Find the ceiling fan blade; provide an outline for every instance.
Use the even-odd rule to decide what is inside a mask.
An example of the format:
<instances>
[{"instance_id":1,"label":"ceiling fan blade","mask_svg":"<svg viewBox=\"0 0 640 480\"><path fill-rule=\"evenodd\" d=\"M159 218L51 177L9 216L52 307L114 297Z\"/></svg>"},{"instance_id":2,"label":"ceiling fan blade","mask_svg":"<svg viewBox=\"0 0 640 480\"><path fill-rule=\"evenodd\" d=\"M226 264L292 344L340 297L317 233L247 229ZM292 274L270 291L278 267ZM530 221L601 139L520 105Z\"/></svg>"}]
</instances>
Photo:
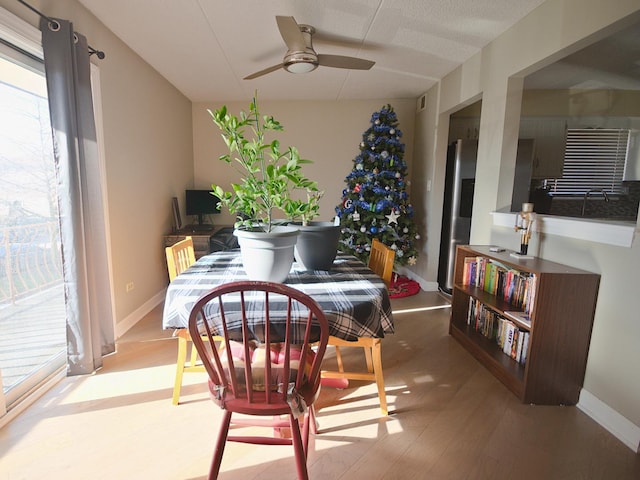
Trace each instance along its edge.
<instances>
[{"instance_id":1,"label":"ceiling fan blade","mask_svg":"<svg viewBox=\"0 0 640 480\"><path fill-rule=\"evenodd\" d=\"M305 51L306 47L306 42L298 24L292 16L276 16L276 19L279 30L282 37L289 50L294 52L301 51Z\"/></svg>"},{"instance_id":2,"label":"ceiling fan blade","mask_svg":"<svg viewBox=\"0 0 640 480\"><path fill-rule=\"evenodd\" d=\"M349 69L362 70L367 70L371 69L375 62L359 58L337 55L317 54L319 65L328 67Z\"/></svg>"},{"instance_id":3,"label":"ceiling fan blade","mask_svg":"<svg viewBox=\"0 0 640 480\"><path fill-rule=\"evenodd\" d=\"M278 64L267 68L244 77L244 80L248 80L256 78L275 71L281 68L283 68L283 64Z\"/></svg>"}]
</instances>

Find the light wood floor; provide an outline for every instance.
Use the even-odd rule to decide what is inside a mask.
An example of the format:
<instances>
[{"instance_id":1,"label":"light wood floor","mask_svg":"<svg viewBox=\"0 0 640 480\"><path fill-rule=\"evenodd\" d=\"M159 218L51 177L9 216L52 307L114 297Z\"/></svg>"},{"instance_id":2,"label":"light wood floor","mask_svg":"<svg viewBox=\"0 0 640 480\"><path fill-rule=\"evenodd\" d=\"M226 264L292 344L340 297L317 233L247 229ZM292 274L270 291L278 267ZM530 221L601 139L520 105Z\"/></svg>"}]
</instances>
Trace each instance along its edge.
<instances>
[{"instance_id":1,"label":"light wood floor","mask_svg":"<svg viewBox=\"0 0 640 480\"><path fill-rule=\"evenodd\" d=\"M523 405L447 334L449 308L423 309L444 303L438 294L423 292L416 296L393 301L396 332L383 340L383 364L391 416L380 418L375 386L356 382L343 391L324 389L319 404L320 434L311 439L309 462L310 477L318 479L640 479L640 455L635 454L575 407L547 407ZM220 412L206 396L202 374L188 374L181 405L170 404L177 342L161 329L159 307L131 330L118 344L118 353L105 359L104 368L93 376L66 378L0 432L0 480L33 479L203 479L208 471ZM230 444L226 448L220 479L291 479L296 478L291 448Z\"/></svg>"}]
</instances>

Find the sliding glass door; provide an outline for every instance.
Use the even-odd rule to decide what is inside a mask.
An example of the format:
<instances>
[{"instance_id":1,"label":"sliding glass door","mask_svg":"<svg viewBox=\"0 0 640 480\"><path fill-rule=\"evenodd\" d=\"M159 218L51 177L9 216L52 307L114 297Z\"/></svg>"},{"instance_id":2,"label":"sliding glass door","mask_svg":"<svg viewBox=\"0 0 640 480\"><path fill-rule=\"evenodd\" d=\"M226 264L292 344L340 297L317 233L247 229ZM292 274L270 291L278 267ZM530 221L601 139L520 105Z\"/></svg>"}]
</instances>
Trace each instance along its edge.
<instances>
[{"instance_id":1,"label":"sliding glass door","mask_svg":"<svg viewBox=\"0 0 640 480\"><path fill-rule=\"evenodd\" d=\"M27 53L0 43L0 156L0 368L2 388L0 411L6 409L54 372L64 367L66 360L66 324L58 223L55 171L46 86L42 62Z\"/></svg>"}]
</instances>

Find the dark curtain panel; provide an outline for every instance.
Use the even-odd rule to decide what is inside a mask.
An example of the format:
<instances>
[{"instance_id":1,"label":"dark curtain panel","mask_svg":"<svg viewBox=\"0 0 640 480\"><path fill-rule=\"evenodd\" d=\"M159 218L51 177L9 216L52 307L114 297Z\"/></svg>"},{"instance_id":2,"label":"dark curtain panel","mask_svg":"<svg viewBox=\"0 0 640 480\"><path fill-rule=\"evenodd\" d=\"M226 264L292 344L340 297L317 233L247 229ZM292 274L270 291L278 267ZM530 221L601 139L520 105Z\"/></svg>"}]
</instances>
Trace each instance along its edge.
<instances>
[{"instance_id":1,"label":"dark curtain panel","mask_svg":"<svg viewBox=\"0 0 640 480\"><path fill-rule=\"evenodd\" d=\"M115 351L110 285L108 266L104 210L90 80L90 63L86 38L74 32L71 22L56 19L57 24L42 19L40 26L43 36L43 46L56 167L65 290L67 309L67 351L68 375L91 373L102 365L102 356Z\"/></svg>"}]
</instances>

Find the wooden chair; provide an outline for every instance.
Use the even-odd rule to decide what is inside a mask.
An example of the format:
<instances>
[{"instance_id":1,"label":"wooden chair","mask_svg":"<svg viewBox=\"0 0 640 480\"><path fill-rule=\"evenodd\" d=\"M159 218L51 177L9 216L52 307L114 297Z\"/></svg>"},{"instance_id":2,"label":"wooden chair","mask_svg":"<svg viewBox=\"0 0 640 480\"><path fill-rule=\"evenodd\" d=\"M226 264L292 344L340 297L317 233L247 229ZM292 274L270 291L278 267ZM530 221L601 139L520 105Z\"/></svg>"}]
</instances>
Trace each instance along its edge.
<instances>
[{"instance_id":1,"label":"wooden chair","mask_svg":"<svg viewBox=\"0 0 640 480\"><path fill-rule=\"evenodd\" d=\"M192 308L189 319L189 330L195 346L209 376L209 387L211 399L224 410L208 478L215 479L218 475L227 441L272 445L293 445L299 479L308 479L306 463L310 428L316 429L312 406L319 395L321 362L327 346L329 327L323 311L312 298L300 291L280 283L252 281L241 281L221 285L204 294ZM277 428L290 428L291 438L276 437L272 435L228 435L231 424ZM217 335L222 335L222 342L214 342ZM231 418L238 413L249 417ZM303 418L301 432L299 417ZM193 428L203 428L200 423Z\"/></svg>"},{"instance_id":2,"label":"wooden chair","mask_svg":"<svg viewBox=\"0 0 640 480\"><path fill-rule=\"evenodd\" d=\"M373 239L370 254L368 265L370 269L380 276L387 286L388 288L392 279L395 256L395 251L384 244L377 239Z\"/></svg>"},{"instance_id":3,"label":"wooden chair","mask_svg":"<svg viewBox=\"0 0 640 480\"><path fill-rule=\"evenodd\" d=\"M198 363L197 352L193 346L191 337L187 329L180 329L175 331L175 335L178 339L178 353L176 367L176 372L173 391L172 402L176 406L179 402L183 376L184 372L205 372L204 366ZM169 276L170 281L189 267L196 262L192 237L188 236L185 239L165 249ZM189 346L191 346L191 350L189 363L187 363L187 356L189 352Z\"/></svg>"},{"instance_id":4,"label":"wooden chair","mask_svg":"<svg viewBox=\"0 0 640 480\"><path fill-rule=\"evenodd\" d=\"M336 359L338 371L322 371L322 377L329 379L343 379L347 381L342 385L346 388L349 379L355 380L376 381L381 411L384 416L388 413L381 357L381 339L377 338L362 337L355 341L347 341L330 335L328 344L335 347ZM380 276L388 287L392 279L395 251L382 243L377 239L373 239L368 265L370 269ZM364 349L367 372L346 372L341 354L340 347L359 347Z\"/></svg>"},{"instance_id":5,"label":"wooden chair","mask_svg":"<svg viewBox=\"0 0 640 480\"><path fill-rule=\"evenodd\" d=\"M172 281L176 276L184 271L196 261L193 241L191 236L186 236L184 240L180 241L165 249L167 261L169 280Z\"/></svg>"}]
</instances>

